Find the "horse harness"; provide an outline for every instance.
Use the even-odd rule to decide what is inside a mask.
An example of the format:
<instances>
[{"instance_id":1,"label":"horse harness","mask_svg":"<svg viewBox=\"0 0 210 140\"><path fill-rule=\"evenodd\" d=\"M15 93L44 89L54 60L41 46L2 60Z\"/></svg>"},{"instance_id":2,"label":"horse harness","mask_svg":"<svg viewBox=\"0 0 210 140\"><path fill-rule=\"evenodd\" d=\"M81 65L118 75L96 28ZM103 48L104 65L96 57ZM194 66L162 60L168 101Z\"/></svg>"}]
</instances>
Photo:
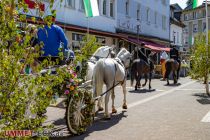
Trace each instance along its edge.
<instances>
[{"instance_id":1,"label":"horse harness","mask_svg":"<svg viewBox=\"0 0 210 140\"><path fill-rule=\"evenodd\" d=\"M119 64L124 68L125 72L127 71L126 70L122 62L118 59L114 59L113 62L115 66L115 74L114 79L113 86L103 93L97 97L94 98L95 102L97 100L106 94L120 84L122 84L120 85L124 84L126 77L126 73L125 75L123 81L121 81L116 84L115 83L116 81L115 80L117 69L117 64Z\"/></svg>"},{"instance_id":2,"label":"horse harness","mask_svg":"<svg viewBox=\"0 0 210 140\"><path fill-rule=\"evenodd\" d=\"M124 62L119 59L114 59L115 61L113 61L115 65L115 77L116 75L117 69L117 65L118 63L119 64L124 68L125 72L126 73L126 69L124 65ZM119 81L119 83L123 84L126 78L126 74L125 74L123 81ZM115 83L115 79L114 77L114 81L113 86ZM115 60L117 63L116 65Z\"/></svg>"},{"instance_id":3,"label":"horse harness","mask_svg":"<svg viewBox=\"0 0 210 140\"><path fill-rule=\"evenodd\" d=\"M94 55L93 57L94 57L98 60L101 58L108 58L111 53L111 50L109 48L109 52L107 56L106 57L102 57ZM90 62L94 64L96 64L97 61L89 60L87 61Z\"/></svg>"}]
</instances>

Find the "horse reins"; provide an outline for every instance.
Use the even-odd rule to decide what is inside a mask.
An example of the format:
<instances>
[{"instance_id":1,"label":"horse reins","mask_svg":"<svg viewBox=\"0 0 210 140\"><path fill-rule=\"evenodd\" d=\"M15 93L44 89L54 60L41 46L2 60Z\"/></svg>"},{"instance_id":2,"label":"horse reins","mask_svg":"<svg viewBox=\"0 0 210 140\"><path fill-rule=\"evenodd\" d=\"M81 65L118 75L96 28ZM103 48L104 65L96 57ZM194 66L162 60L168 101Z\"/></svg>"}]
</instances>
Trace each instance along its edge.
<instances>
[{"instance_id":1,"label":"horse reins","mask_svg":"<svg viewBox=\"0 0 210 140\"><path fill-rule=\"evenodd\" d=\"M124 81L121 81L116 84L115 83L115 79L117 68L116 64L114 61L115 67L115 74L114 79L113 86L103 93L93 99L96 101L97 100L106 94L110 91L114 89L112 88L114 88L120 84L123 84L125 81L127 73L126 75L125 73L125 76L123 80ZM120 64L122 67L122 64L116 60L118 64ZM123 65L125 72L126 74L126 69Z\"/></svg>"}]
</instances>

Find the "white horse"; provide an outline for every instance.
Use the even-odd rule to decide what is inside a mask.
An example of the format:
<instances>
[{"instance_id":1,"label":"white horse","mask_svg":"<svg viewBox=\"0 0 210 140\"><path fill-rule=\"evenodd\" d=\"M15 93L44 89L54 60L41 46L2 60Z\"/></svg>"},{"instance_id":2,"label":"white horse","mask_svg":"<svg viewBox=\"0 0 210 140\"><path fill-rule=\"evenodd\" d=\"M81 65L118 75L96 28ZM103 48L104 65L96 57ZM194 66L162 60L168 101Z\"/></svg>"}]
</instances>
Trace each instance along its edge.
<instances>
[{"instance_id":1,"label":"white horse","mask_svg":"<svg viewBox=\"0 0 210 140\"><path fill-rule=\"evenodd\" d=\"M113 54L114 56L113 47L105 46L101 46L103 47L98 48L96 51L92 56L88 62L87 73L86 77L86 81L88 81L92 80L93 72L94 67L97 61L102 58L110 58Z\"/></svg>"},{"instance_id":2,"label":"white horse","mask_svg":"<svg viewBox=\"0 0 210 140\"><path fill-rule=\"evenodd\" d=\"M93 90L94 96L99 96L102 94L103 84L106 84L107 90L111 89L112 97L112 113L116 113L117 111L115 108L114 104L114 100L115 96L114 93L114 88L113 86L119 82L120 82L121 85L123 89L124 98L123 105L123 109L127 109L126 98L126 80L127 76L126 69L129 67L130 63L131 55L127 50L123 48L117 55L118 56L114 59L111 58L101 59L97 62L94 68L93 81ZM108 105L110 94L110 92L107 92L106 96L105 94L105 118L109 119L110 118L110 114L108 112ZM98 105L99 109L103 108L101 106L100 100L98 100Z\"/></svg>"}]
</instances>

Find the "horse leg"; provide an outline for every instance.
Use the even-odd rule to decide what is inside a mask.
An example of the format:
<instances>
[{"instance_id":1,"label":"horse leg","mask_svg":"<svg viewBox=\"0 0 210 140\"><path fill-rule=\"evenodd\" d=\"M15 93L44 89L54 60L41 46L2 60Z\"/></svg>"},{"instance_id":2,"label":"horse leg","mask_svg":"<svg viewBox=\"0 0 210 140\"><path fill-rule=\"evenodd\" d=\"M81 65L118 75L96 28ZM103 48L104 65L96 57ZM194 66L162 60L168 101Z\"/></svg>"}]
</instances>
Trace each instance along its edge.
<instances>
[{"instance_id":1,"label":"horse leg","mask_svg":"<svg viewBox=\"0 0 210 140\"><path fill-rule=\"evenodd\" d=\"M138 78L139 81L138 88L141 88L141 83L140 82L142 77L140 73L139 75L139 80Z\"/></svg>"},{"instance_id":2,"label":"horse leg","mask_svg":"<svg viewBox=\"0 0 210 140\"><path fill-rule=\"evenodd\" d=\"M136 81L135 90L139 89L138 88L139 80L139 76L137 74L135 77Z\"/></svg>"},{"instance_id":3,"label":"horse leg","mask_svg":"<svg viewBox=\"0 0 210 140\"><path fill-rule=\"evenodd\" d=\"M102 97L98 99L98 110L99 112L104 110L104 108L102 106L103 97Z\"/></svg>"},{"instance_id":4,"label":"horse leg","mask_svg":"<svg viewBox=\"0 0 210 140\"><path fill-rule=\"evenodd\" d=\"M149 91L151 88L151 82L152 72L150 72L149 75Z\"/></svg>"},{"instance_id":5,"label":"horse leg","mask_svg":"<svg viewBox=\"0 0 210 140\"><path fill-rule=\"evenodd\" d=\"M170 72L166 67L165 77L167 80L167 85L171 84L169 82L169 78Z\"/></svg>"},{"instance_id":6,"label":"horse leg","mask_svg":"<svg viewBox=\"0 0 210 140\"><path fill-rule=\"evenodd\" d=\"M179 66L177 70L177 82L179 78L179 73L181 65L179 62Z\"/></svg>"},{"instance_id":7,"label":"horse leg","mask_svg":"<svg viewBox=\"0 0 210 140\"><path fill-rule=\"evenodd\" d=\"M126 90L126 81L125 79L122 85L124 97L123 104L122 108L125 109L127 109L127 105L126 96L127 91Z\"/></svg>"},{"instance_id":8,"label":"horse leg","mask_svg":"<svg viewBox=\"0 0 210 140\"><path fill-rule=\"evenodd\" d=\"M104 113L105 119L110 119L110 115L108 111L108 106L110 95L110 91L108 92L107 93L105 97L105 115ZM113 86L110 84L108 85L107 86L107 90L111 88Z\"/></svg>"},{"instance_id":9,"label":"horse leg","mask_svg":"<svg viewBox=\"0 0 210 140\"><path fill-rule=\"evenodd\" d=\"M118 112L117 111L115 108L114 103L115 95L114 90L113 88L111 97L112 99L112 112L113 114Z\"/></svg>"},{"instance_id":10,"label":"horse leg","mask_svg":"<svg viewBox=\"0 0 210 140\"><path fill-rule=\"evenodd\" d=\"M142 85L143 87L146 86L147 82L148 78L147 80L148 76L149 75L145 74L145 83Z\"/></svg>"},{"instance_id":11,"label":"horse leg","mask_svg":"<svg viewBox=\"0 0 210 140\"><path fill-rule=\"evenodd\" d=\"M177 82L177 78L176 71L173 71L173 74L174 84L178 83Z\"/></svg>"}]
</instances>

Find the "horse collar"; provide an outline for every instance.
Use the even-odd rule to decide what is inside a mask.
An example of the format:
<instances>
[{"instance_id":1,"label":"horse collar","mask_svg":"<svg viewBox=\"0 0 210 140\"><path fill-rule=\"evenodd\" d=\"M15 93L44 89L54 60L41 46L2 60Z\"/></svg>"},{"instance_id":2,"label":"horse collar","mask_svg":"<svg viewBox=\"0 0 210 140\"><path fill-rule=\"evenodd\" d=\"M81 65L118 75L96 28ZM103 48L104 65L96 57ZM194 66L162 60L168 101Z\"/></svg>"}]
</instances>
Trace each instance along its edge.
<instances>
[{"instance_id":1,"label":"horse collar","mask_svg":"<svg viewBox=\"0 0 210 140\"><path fill-rule=\"evenodd\" d=\"M96 62L92 60L87 61L90 62L94 64L96 64Z\"/></svg>"},{"instance_id":2,"label":"horse collar","mask_svg":"<svg viewBox=\"0 0 210 140\"><path fill-rule=\"evenodd\" d=\"M115 62L119 62L117 63L124 67L124 62L123 61L119 59L115 59L117 61Z\"/></svg>"}]
</instances>

